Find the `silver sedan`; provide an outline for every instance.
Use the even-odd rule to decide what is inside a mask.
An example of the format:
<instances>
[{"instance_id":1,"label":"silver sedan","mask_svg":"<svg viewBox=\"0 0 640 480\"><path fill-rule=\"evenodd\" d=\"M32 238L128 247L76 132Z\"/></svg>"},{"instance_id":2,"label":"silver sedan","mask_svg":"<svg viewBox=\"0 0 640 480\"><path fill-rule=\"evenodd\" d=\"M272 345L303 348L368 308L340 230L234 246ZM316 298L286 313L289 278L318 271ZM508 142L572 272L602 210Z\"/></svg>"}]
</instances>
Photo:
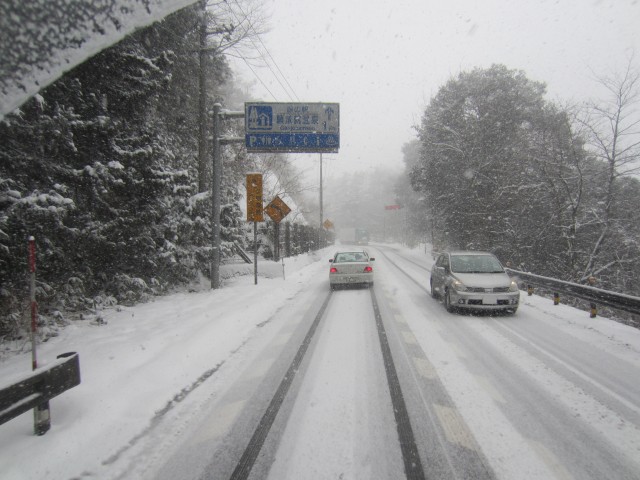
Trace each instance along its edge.
<instances>
[{"instance_id":1,"label":"silver sedan","mask_svg":"<svg viewBox=\"0 0 640 480\"><path fill-rule=\"evenodd\" d=\"M356 250L352 251L347 251L337 252L332 259L329 260L331 264L329 275L329 283L332 290L336 289L338 286L361 285L372 286L374 282L374 275L372 263L375 259L369 256L368 252L364 250Z\"/></svg>"}]
</instances>

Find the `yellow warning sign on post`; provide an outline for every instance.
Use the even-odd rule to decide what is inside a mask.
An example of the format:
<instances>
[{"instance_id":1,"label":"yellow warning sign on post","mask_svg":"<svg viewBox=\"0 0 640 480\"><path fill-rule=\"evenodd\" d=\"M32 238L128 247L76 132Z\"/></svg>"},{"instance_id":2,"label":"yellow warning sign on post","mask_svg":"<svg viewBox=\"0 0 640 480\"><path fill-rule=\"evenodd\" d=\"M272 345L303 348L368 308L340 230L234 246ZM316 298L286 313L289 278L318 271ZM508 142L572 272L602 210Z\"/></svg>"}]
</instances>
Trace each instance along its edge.
<instances>
[{"instance_id":1,"label":"yellow warning sign on post","mask_svg":"<svg viewBox=\"0 0 640 480\"><path fill-rule=\"evenodd\" d=\"M326 219L323 223L323 227L327 230L333 229L334 228L334 224L328 219Z\"/></svg>"},{"instance_id":2,"label":"yellow warning sign on post","mask_svg":"<svg viewBox=\"0 0 640 480\"><path fill-rule=\"evenodd\" d=\"M286 203L277 196L265 207L265 211L269 216L275 223L279 223L291 210Z\"/></svg>"},{"instance_id":3,"label":"yellow warning sign on post","mask_svg":"<svg viewBox=\"0 0 640 480\"><path fill-rule=\"evenodd\" d=\"M247 222L263 222L264 220L262 196L263 198L263 181L262 174L247 174L246 178L247 200Z\"/></svg>"}]
</instances>

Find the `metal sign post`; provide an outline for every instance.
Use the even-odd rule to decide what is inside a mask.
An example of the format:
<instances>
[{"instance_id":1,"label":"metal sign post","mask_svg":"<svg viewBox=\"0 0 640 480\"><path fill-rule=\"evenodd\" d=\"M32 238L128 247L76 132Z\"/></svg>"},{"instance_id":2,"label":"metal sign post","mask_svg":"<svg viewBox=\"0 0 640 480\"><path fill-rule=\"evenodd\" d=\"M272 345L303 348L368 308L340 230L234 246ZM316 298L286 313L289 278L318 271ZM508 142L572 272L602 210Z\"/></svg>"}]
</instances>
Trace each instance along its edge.
<instances>
[{"instance_id":1,"label":"metal sign post","mask_svg":"<svg viewBox=\"0 0 640 480\"><path fill-rule=\"evenodd\" d=\"M324 221L323 214L323 170L322 172L323 164L323 156L320 152L320 167L319 190L319 209L320 213L319 217L320 223L318 233L319 231L319 248L324 247L322 236L323 232L323 219Z\"/></svg>"},{"instance_id":2,"label":"metal sign post","mask_svg":"<svg viewBox=\"0 0 640 480\"><path fill-rule=\"evenodd\" d=\"M257 237L257 222L254 222L254 227L253 231L254 235L254 284L257 285L258 283L258 258Z\"/></svg>"}]
</instances>

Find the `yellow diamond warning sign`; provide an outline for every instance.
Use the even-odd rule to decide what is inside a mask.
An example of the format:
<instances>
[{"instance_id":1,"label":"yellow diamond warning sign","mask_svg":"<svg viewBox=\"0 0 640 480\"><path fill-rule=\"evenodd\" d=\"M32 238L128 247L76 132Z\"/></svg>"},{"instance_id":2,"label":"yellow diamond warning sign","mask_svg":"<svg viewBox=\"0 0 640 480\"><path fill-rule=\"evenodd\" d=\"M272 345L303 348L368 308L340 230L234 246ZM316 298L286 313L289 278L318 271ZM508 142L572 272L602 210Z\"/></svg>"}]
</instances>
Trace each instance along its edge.
<instances>
[{"instance_id":1,"label":"yellow diamond warning sign","mask_svg":"<svg viewBox=\"0 0 640 480\"><path fill-rule=\"evenodd\" d=\"M277 195L266 208L265 206L265 211L269 216L275 223L279 223L291 210L283 200L282 201Z\"/></svg>"}]
</instances>

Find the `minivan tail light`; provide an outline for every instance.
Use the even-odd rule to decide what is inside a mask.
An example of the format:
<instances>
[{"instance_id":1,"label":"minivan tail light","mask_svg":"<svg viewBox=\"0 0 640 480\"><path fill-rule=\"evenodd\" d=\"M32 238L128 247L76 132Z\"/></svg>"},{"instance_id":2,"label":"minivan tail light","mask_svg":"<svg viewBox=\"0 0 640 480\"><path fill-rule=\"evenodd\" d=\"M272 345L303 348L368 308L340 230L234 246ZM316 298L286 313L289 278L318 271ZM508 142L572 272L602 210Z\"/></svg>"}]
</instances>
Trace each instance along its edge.
<instances>
[{"instance_id":1,"label":"minivan tail light","mask_svg":"<svg viewBox=\"0 0 640 480\"><path fill-rule=\"evenodd\" d=\"M331 267L330 269L330 273L338 273L337 268L335 267Z\"/></svg>"},{"instance_id":2,"label":"minivan tail light","mask_svg":"<svg viewBox=\"0 0 640 480\"><path fill-rule=\"evenodd\" d=\"M372 272L373 270L374 269L370 266L368 266L364 268L364 272L369 273L367 272Z\"/></svg>"}]
</instances>

